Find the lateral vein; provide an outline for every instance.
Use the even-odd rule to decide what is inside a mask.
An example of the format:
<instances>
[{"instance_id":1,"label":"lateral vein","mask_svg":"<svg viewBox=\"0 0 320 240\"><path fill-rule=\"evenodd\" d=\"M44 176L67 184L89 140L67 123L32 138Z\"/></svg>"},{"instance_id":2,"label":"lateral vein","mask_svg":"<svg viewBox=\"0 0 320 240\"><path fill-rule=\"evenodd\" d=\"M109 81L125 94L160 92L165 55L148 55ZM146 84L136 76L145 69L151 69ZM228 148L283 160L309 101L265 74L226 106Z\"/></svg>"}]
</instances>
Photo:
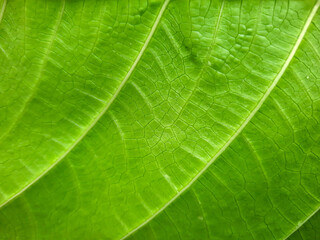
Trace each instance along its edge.
<instances>
[{"instance_id":1,"label":"lateral vein","mask_svg":"<svg viewBox=\"0 0 320 240\"><path fill-rule=\"evenodd\" d=\"M2 6L0 13L0 24L3 18L7 3L7 0L4 0Z\"/></svg>"},{"instance_id":2,"label":"lateral vein","mask_svg":"<svg viewBox=\"0 0 320 240\"><path fill-rule=\"evenodd\" d=\"M279 72L268 89L250 114L240 126L234 134L225 144L213 157L197 175L183 188L169 201L161 208L154 213L154 214L141 224L122 237L121 240L125 239L144 226L148 223L163 211L183 193L208 169L211 165L230 145L234 141L247 125L255 115L261 107L270 94L277 84L289 65L300 45L306 33L308 28L312 21L318 9L320 4L320 0L318 0L307 19L299 36L296 42L287 59Z\"/></svg>"},{"instance_id":3,"label":"lateral vein","mask_svg":"<svg viewBox=\"0 0 320 240\"><path fill-rule=\"evenodd\" d=\"M42 75L48 60L48 57L51 49L53 45L54 39L56 38L59 26L60 26L65 7L65 0L62 0L62 6L57 18L52 34L48 42L49 42L48 46L45 50L44 56L40 63L40 67L37 75L35 79L35 84L34 84L32 93L29 95L27 99L23 105L23 107L20 112L17 116L16 118L0 138L0 141L4 140L14 128L25 112L28 105L32 100L33 99L39 85L40 84ZM0 15L0 21L2 16L3 12L1 12ZM6 3L7 0L5 0Z\"/></svg>"},{"instance_id":4,"label":"lateral vein","mask_svg":"<svg viewBox=\"0 0 320 240\"><path fill-rule=\"evenodd\" d=\"M165 0L158 14L156 19L146 40L133 64L126 75L110 100L102 110L99 114L90 124L77 140L68 148L66 152L65 152L48 168L36 178L17 193L0 205L0 208L4 206L20 195L36 182L44 176L68 155L96 124L107 111L114 101L132 74L134 70L139 62L149 43L154 34L164 12L170 0Z\"/></svg>"},{"instance_id":5,"label":"lateral vein","mask_svg":"<svg viewBox=\"0 0 320 240\"><path fill-rule=\"evenodd\" d=\"M320 204L319 207L313 212L303 221L294 228L287 236L282 239L286 240L287 239L297 231L302 226L310 219L316 214L320 211Z\"/></svg>"}]
</instances>

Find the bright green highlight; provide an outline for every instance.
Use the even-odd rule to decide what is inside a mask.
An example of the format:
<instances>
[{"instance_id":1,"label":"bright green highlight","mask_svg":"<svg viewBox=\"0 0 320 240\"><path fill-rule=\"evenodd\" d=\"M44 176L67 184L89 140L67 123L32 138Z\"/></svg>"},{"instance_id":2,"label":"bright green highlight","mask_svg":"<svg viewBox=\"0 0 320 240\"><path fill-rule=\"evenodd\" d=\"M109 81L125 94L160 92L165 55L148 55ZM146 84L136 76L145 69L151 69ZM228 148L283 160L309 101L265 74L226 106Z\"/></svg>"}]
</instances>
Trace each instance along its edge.
<instances>
[{"instance_id":1,"label":"bright green highlight","mask_svg":"<svg viewBox=\"0 0 320 240\"><path fill-rule=\"evenodd\" d=\"M320 204L320 31L319 1L209 1L183 0L121 1L79 0L73 1L1 0L0 8L0 239L201 239L313 239L319 235L316 229Z\"/></svg>"}]
</instances>

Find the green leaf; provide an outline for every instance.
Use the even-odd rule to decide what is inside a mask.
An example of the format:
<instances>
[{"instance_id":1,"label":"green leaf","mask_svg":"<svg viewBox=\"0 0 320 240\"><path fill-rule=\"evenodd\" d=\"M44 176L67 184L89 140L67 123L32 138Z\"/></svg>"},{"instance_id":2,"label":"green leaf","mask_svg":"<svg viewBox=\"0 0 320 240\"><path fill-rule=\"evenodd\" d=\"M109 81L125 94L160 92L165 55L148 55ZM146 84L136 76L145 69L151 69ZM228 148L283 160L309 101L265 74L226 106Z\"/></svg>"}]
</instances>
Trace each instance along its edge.
<instances>
[{"instance_id":1,"label":"green leaf","mask_svg":"<svg viewBox=\"0 0 320 240\"><path fill-rule=\"evenodd\" d=\"M319 239L320 237L320 212L318 212L314 214L316 215L311 215L307 222L304 222L302 223L303 225L300 224L299 228L287 239L292 240L310 240Z\"/></svg>"},{"instance_id":2,"label":"green leaf","mask_svg":"<svg viewBox=\"0 0 320 240\"><path fill-rule=\"evenodd\" d=\"M2 0L0 6L0 239L242 239L313 239L319 237L317 231L311 231L309 226L317 226L320 203L320 49L320 30L319 1L208 1L185 0L113 1L87 0L66 1Z\"/></svg>"}]
</instances>

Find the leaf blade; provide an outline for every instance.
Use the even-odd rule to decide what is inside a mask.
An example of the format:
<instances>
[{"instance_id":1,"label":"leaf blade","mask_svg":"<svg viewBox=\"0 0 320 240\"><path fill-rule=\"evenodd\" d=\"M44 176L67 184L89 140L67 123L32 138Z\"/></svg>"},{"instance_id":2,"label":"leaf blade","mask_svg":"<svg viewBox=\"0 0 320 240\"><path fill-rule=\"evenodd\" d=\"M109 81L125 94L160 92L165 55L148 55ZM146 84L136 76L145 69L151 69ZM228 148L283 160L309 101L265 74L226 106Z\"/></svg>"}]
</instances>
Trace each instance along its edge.
<instances>
[{"instance_id":1,"label":"leaf blade","mask_svg":"<svg viewBox=\"0 0 320 240\"><path fill-rule=\"evenodd\" d=\"M60 165L5 208L2 214L13 217L6 226L10 228L14 226L26 226L27 223L14 218L25 212L30 218L29 234L38 234L42 236L66 237L58 234L69 233L69 238L90 238L90 229L95 229L99 236L116 238L127 232L138 222L151 215L196 176L203 167L224 145L243 121L250 114L274 79L293 46L300 29L287 30L287 43L280 43L275 38L275 31L270 35L274 46L279 49L277 58L267 57L256 46L264 43L260 35L267 28L254 17L261 12L269 13L268 3L263 4L260 11L257 6L241 5L238 25L230 29L230 19L238 19L238 2L227 3L221 21L221 27L212 53L209 58L206 57L214 33L213 29L219 18L219 5L198 6L196 1L187 7L187 2L172 2L150 44L124 91L120 93L109 113L103 118ZM53 212L58 213L49 217L48 223L38 223L40 227L38 231L34 225L44 212ZM249 50L240 51L234 47L233 38L227 34L235 34L236 44L239 40L242 46L247 46ZM300 16L306 16L307 8L304 4L295 26L303 26ZM258 62L257 52L267 60L253 69L254 61ZM246 31L242 29L243 22L248 29L249 41L240 34ZM285 19L293 19L294 6L288 9L289 15ZM264 23L270 21L269 15L261 14L261 19ZM104 229L101 219L108 219L108 228ZM191 23L186 27L175 32L184 22ZM199 13L207 21L199 25ZM85 222L88 218L94 228L86 226ZM280 17L283 12L278 12L279 6L275 10L275 15ZM71 222L65 226L59 224L58 216L64 223ZM256 26L256 34L252 34L251 26ZM188 44L185 39L190 33L191 40ZM220 65L219 57L225 61L226 65ZM89 196L97 201L97 205L91 202ZM263 67L271 69L271 73L266 72ZM179 98L179 89L186 89L181 94ZM99 99L95 92L92 98ZM79 226L84 228L80 231L76 231ZM193 80L199 78L199 85ZM205 73L199 77L200 70ZM93 213L98 216L87 217ZM228 179L221 179L222 184ZM232 70L228 74L228 66ZM242 83L236 79L244 79ZM266 80L257 77L264 76ZM38 199L37 193L42 193ZM242 59L237 63L236 58ZM238 57L232 59L233 54ZM65 213L58 210L65 209ZM294 32L294 37L289 35ZM15 211L21 211L18 215Z\"/></svg>"}]
</instances>

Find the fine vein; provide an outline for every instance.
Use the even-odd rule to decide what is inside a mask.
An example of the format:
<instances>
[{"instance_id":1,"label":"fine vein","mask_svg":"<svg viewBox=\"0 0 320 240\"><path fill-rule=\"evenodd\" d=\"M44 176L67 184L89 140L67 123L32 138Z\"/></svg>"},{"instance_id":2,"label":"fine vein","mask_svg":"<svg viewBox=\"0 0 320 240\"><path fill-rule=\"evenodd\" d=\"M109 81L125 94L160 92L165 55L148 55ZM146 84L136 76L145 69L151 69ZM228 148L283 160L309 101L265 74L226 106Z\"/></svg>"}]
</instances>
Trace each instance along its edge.
<instances>
[{"instance_id":1,"label":"fine vein","mask_svg":"<svg viewBox=\"0 0 320 240\"><path fill-rule=\"evenodd\" d=\"M308 28L318 9L320 4L320 0L318 0L311 12L298 38L287 59L279 72L268 89L255 107L251 113L240 126L234 134L225 144L213 157L197 175L168 202L145 221L121 238L121 240L125 239L144 226L169 206L173 202L193 184L210 166L214 162L230 145L237 137L247 125L255 115L261 107L270 94L277 84L289 65L306 33Z\"/></svg>"},{"instance_id":2,"label":"fine vein","mask_svg":"<svg viewBox=\"0 0 320 240\"><path fill-rule=\"evenodd\" d=\"M28 105L34 97L37 90L38 85L40 84L43 73L48 60L49 54L52 47L55 39L57 35L58 30L61 23L65 7L65 0L62 0L62 6L59 13L51 36L48 42L48 46L45 50L44 57L43 57L41 62L40 63L40 67L37 75L35 79L35 83L33 87L33 92L29 95L27 99L23 105L22 109L16 118L3 134L0 138L0 140L1 140L5 139L21 118L25 112ZM0 21L3 13L1 11L0 16Z\"/></svg>"},{"instance_id":3,"label":"fine vein","mask_svg":"<svg viewBox=\"0 0 320 240\"><path fill-rule=\"evenodd\" d=\"M315 211L310 214L307 218L296 226L287 236L283 238L285 240L289 238L294 233L310 219L317 213L320 211L320 205Z\"/></svg>"},{"instance_id":4,"label":"fine vein","mask_svg":"<svg viewBox=\"0 0 320 240\"><path fill-rule=\"evenodd\" d=\"M132 74L132 73L140 60L154 34L156 29L167 6L170 0L166 0L162 6L158 15L145 42L143 46L133 64L128 72L115 92L113 96L99 114L90 124L77 140L70 146L64 154L63 154L48 168L36 178L17 193L0 205L0 209L2 207L20 195L31 186L40 179L53 168L73 150L77 145L87 134L95 125L106 112L112 104L122 89L125 84Z\"/></svg>"}]
</instances>

